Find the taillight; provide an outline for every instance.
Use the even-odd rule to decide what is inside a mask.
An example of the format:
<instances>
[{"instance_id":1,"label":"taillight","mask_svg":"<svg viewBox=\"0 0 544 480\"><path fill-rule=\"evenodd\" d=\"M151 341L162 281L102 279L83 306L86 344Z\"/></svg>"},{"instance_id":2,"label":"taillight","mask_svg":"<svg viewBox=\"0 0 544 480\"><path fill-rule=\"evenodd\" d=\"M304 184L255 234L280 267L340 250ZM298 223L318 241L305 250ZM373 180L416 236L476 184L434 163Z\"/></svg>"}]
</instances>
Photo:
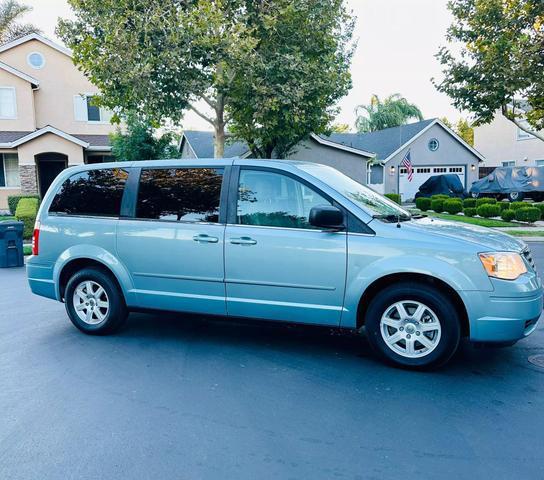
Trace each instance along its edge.
<instances>
[{"instance_id":1,"label":"taillight","mask_svg":"<svg viewBox=\"0 0 544 480\"><path fill-rule=\"evenodd\" d=\"M32 242L32 255L38 255L39 251L39 241L40 227L40 223L37 219L34 226Z\"/></svg>"}]
</instances>

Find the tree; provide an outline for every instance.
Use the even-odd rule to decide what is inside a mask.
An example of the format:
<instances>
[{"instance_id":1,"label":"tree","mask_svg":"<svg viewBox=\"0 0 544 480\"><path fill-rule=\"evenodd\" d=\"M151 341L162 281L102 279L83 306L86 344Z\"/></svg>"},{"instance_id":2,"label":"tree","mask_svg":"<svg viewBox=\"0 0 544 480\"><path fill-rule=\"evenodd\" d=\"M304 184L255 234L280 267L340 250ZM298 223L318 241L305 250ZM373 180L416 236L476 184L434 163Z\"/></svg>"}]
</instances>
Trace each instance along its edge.
<instances>
[{"instance_id":1,"label":"tree","mask_svg":"<svg viewBox=\"0 0 544 480\"><path fill-rule=\"evenodd\" d=\"M376 95L372 95L369 105L361 105L356 108L357 119L356 120L356 126L359 132L366 133L407 124L410 119L423 120L423 116L421 110L414 104L409 103L406 99L397 93L389 96L383 101Z\"/></svg>"},{"instance_id":2,"label":"tree","mask_svg":"<svg viewBox=\"0 0 544 480\"><path fill-rule=\"evenodd\" d=\"M112 147L112 153L116 160L121 161L148 160L180 157L178 151L173 133L168 132L158 136L156 131L150 121L139 117L134 114L130 114L127 118L127 130L124 134L119 128L116 133L110 135Z\"/></svg>"},{"instance_id":3,"label":"tree","mask_svg":"<svg viewBox=\"0 0 544 480\"><path fill-rule=\"evenodd\" d=\"M3 44L22 36L31 33L41 33L40 29L33 25L28 23L20 23L19 19L32 10L32 7L21 4L15 0L5 0L0 3L0 44Z\"/></svg>"},{"instance_id":4,"label":"tree","mask_svg":"<svg viewBox=\"0 0 544 480\"><path fill-rule=\"evenodd\" d=\"M331 123L338 112L334 105L351 89L350 63L353 52L351 41L353 22L343 4L343 0L275 0L259 2L249 1L247 5L247 25L256 46L240 58L233 79L231 98L227 108L233 119L230 129L233 135L246 141L254 156L265 158L285 158L299 142L311 133L329 133Z\"/></svg>"},{"instance_id":5,"label":"tree","mask_svg":"<svg viewBox=\"0 0 544 480\"><path fill-rule=\"evenodd\" d=\"M519 128L544 140L544 134L535 132L544 128L544 2L540 0L451 0L448 4L455 20L448 30L447 38L452 48L442 47L437 56L443 67L444 79L440 82L433 81L438 90L450 96L458 109L472 112L475 118L475 126L491 122L498 110ZM461 49L459 54L454 54L460 43Z\"/></svg>"},{"instance_id":6,"label":"tree","mask_svg":"<svg viewBox=\"0 0 544 480\"><path fill-rule=\"evenodd\" d=\"M474 145L474 130L471 124L466 119L460 118L455 127L456 133L467 143L472 146Z\"/></svg>"},{"instance_id":7,"label":"tree","mask_svg":"<svg viewBox=\"0 0 544 480\"><path fill-rule=\"evenodd\" d=\"M246 0L69 0L75 16L75 20L60 20L57 33L73 51L76 64L103 93L97 100L102 106L119 109L120 114L130 111L144 112L153 121L160 122L165 119L180 122L186 109L191 109L213 126L215 134L215 157L223 156L227 125L233 117L232 132L252 145L261 145L265 134L279 142L285 138L288 146L294 136L306 135L309 127L323 128L323 118L330 114L330 103L346 91L349 80L348 69L338 65L338 58L348 57L344 50L334 58L334 45L344 45L335 35L340 33L336 27L346 16L333 17L344 12L341 0L269 0L258 2ZM324 76L332 86L320 91Z\"/></svg>"},{"instance_id":8,"label":"tree","mask_svg":"<svg viewBox=\"0 0 544 480\"><path fill-rule=\"evenodd\" d=\"M330 131L333 133L349 133L350 129L350 126L347 124L334 124L330 127Z\"/></svg>"}]
</instances>

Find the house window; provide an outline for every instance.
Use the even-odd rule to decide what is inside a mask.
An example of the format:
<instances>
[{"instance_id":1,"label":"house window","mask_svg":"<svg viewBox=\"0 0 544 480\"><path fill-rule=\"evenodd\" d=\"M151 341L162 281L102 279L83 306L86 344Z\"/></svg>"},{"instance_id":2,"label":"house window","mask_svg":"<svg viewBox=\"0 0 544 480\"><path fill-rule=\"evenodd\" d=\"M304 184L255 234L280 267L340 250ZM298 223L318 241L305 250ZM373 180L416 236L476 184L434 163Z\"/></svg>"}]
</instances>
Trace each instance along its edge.
<instances>
[{"instance_id":1,"label":"house window","mask_svg":"<svg viewBox=\"0 0 544 480\"><path fill-rule=\"evenodd\" d=\"M433 169L433 173L445 173L447 172L447 168L445 167L437 167Z\"/></svg>"},{"instance_id":2,"label":"house window","mask_svg":"<svg viewBox=\"0 0 544 480\"><path fill-rule=\"evenodd\" d=\"M112 113L110 110L97 106L93 104L93 95L86 95L78 95L74 96L74 112L76 121L79 121L93 123L108 123L112 117Z\"/></svg>"},{"instance_id":3,"label":"house window","mask_svg":"<svg viewBox=\"0 0 544 480\"><path fill-rule=\"evenodd\" d=\"M41 53L37 52L31 52L27 57L27 62L32 68L36 69L40 69L44 67L45 63L45 59L43 55Z\"/></svg>"},{"instance_id":4,"label":"house window","mask_svg":"<svg viewBox=\"0 0 544 480\"><path fill-rule=\"evenodd\" d=\"M461 173L463 172L463 168L461 167L450 167L449 169L449 173Z\"/></svg>"},{"instance_id":5,"label":"house window","mask_svg":"<svg viewBox=\"0 0 544 480\"><path fill-rule=\"evenodd\" d=\"M416 173L430 173L431 171L431 169L429 168L417 168L416 171Z\"/></svg>"},{"instance_id":6,"label":"house window","mask_svg":"<svg viewBox=\"0 0 544 480\"><path fill-rule=\"evenodd\" d=\"M400 174L405 174L407 173L407 169L403 167L399 169Z\"/></svg>"},{"instance_id":7,"label":"house window","mask_svg":"<svg viewBox=\"0 0 544 480\"><path fill-rule=\"evenodd\" d=\"M16 97L15 88L11 87L0 87L0 119L16 119Z\"/></svg>"},{"instance_id":8,"label":"house window","mask_svg":"<svg viewBox=\"0 0 544 480\"><path fill-rule=\"evenodd\" d=\"M525 131L518 127L517 132L517 140L524 140L536 138L531 134ZM524 127L525 128L529 128L527 129L532 130L527 120L520 120L519 123L521 123Z\"/></svg>"},{"instance_id":9,"label":"house window","mask_svg":"<svg viewBox=\"0 0 544 480\"><path fill-rule=\"evenodd\" d=\"M432 138L428 143L428 147L430 151L434 152L438 150L439 148L439 143L438 139L434 138Z\"/></svg>"},{"instance_id":10,"label":"house window","mask_svg":"<svg viewBox=\"0 0 544 480\"><path fill-rule=\"evenodd\" d=\"M504 161L503 163L502 161L502 166L505 167L511 167L515 166L515 161Z\"/></svg>"},{"instance_id":11,"label":"house window","mask_svg":"<svg viewBox=\"0 0 544 480\"><path fill-rule=\"evenodd\" d=\"M0 154L0 187L12 188L16 188L20 187L20 182L19 169L18 158L17 154Z\"/></svg>"}]
</instances>

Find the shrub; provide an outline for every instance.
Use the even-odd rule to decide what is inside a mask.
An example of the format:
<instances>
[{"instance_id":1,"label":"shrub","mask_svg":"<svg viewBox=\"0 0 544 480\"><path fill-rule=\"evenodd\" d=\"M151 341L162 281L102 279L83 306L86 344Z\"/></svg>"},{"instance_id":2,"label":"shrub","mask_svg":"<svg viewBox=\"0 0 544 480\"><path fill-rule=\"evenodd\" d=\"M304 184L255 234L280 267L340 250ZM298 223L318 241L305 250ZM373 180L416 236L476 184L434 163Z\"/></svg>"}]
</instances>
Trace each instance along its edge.
<instances>
[{"instance_id":1,"label":"shrub","mask_svg":"<svg viewBox=\"0 0 544 480\"><path fill-rule=\"evenodd\" d=\"M509 222L513 220L515 217L516 213L515 211L510 209L506 209L501 212L501 218L505 221Z\"/></svg>"},{"instance_id":2,"label":"shrub","mask_svg":"<svg viewBox=\"0 0 544 480\"><path fill-rule=\"evenodd\" d=\"M510 204L511 203L502 201L497 203L500 207L501 211L507 210L510 209Z\"/></svg>"},{"instance_id":3,"label":"shrub","mask_svg":"<svg viewBox=\"0 0 544 480\"><path fill-rule=\"evenodd\" d=\"M431 200L444 200L452 198L448 195L444 194L436 194L431 196Z\"/></svg>"},{"instance_id":4,"label":"shrub","mask_svg":"<svg viewBox=\"0 0 544 480\"><path fill-rule=\"evenodd\" d=\"M28 239L32 237L35 222L38 209L38 199L34 198L22 198L18 203L15 215L16 219L23 222L24 224L23 238Z\"/></svg>"},{"instance_id":5,"label":"shrub","mask_svg":"<svg viewBox=\"0 0 544 480\"><path fill-rule=\"evenodd\" d=\"M526 207L515 210L515 216L516 220L526 222L532 223L540 219L541 216L540 209L532 207Z\"/></svg>"},{"instance_id":6,"label":"shrub","mask_svg":"<svg viewBox=\"0 0 544 480\"><path fill-rule=\"evenodd\" d=\"M496 204L497 202L498 201L494 198L485 197L481 198L476 199L476 206L478 207L485 204Z\"/></svg>"},{"instance_id":7,"label":"shrub","mask_svg":"<svg viewBox=\"0 0 544 480\"><path fill-rule=\"evenodd\" d=\"M515 210L516 210L527 207L528 205L528 204L522 201L519 201L515 202L511 202L510 205L510 209Z\"/></svg>"},{"instance_id":8,"label":"shrub","mask_svg":"<svg viewBox=\"0 0 544 480\"><path fill-rule=\"evenodd\" d=\"M500 215L501 211L499 206L495 204L484 203L478 207L477 208L477 214L480 216L485 218L496 217Z\"/></svg>"},{"instance_id":9,"label":"shrub","mask_svg":"<svg viewBox=\"0 0 544 480\"><path fill-rule=\"evenodd\" d=\"M544 203L536 203L530 206L537 208L541 211L541 219L543 219L544 217Z\"/></svg>"},{"instance_id":10,"label":"shrub","mask_svg":"<svg viewBox=\"0 0 544 480\"><path fill-rule=\"evenodd\" d=\"M399 194L393 193L388 193L384 195L394 202L400 205L401 203L401 197Z\"/></svg>"},{"instance_id":11,"label":"shrub","mask_svg":"<svg viewBox=\"0 0 544 480\"><path fill-rule=\"evenodd\" d=\"M465 208L463 212L465 216L472 217L476 216L477 210L475 207L467 207L469 208Z\"/></svg>"},{"instance_id":12,"label":"shrub","mask_svg":"<svg viewBox=\"0 0 544 480\"><path fill-rule=\"evenodd\" d=\"M463 205L461 200L457 199L449 199L444 201L443 205L443 209L448 213L454 215L463 211Z\"/></svg>"},{"instance_id":13,"label":"shrub","mask_svg":"<svg viewBox=\"0 0 544 480\"><path fill-rule=\"evenodd\" d=\"M477 199L473 198L467 198L463 200L463 206L466 208L475 208L477 205Z\"/></svg>"},{"instance_id":14,"label":"shrub","mask_svg":"<svg viewBox=\"0 0 544 480\"><path fill-rule=\"evenodd\" d=\"M431 209L437 213L440 213L444 211L443 207L444 203L444 199L432 199L431 202Z\"/></svg>"},{"instance_id":15,"label":"shrub","mask_svg":"<svg viewBox=\"0 0 544 480\"><path fill-rule=\"evenodd\" d=\"M11 215L15 215L15 214L19 201L24 198L34 198L38 200L39 203L39 196L37 195L10 195L7 199L9 211L10 211Z\"/></svg>"},{"instance_id":16,"label":"shrub","mask_svg":"<svg viewBox=\"0 0 544 480\"><path fill-rule=\"evenodd\" d=\"M430 198L422 197L418 197L415 202L418 209L422 211L426 211L430 209L431 207L431 200Z\"/></svg>"}]
</instances>

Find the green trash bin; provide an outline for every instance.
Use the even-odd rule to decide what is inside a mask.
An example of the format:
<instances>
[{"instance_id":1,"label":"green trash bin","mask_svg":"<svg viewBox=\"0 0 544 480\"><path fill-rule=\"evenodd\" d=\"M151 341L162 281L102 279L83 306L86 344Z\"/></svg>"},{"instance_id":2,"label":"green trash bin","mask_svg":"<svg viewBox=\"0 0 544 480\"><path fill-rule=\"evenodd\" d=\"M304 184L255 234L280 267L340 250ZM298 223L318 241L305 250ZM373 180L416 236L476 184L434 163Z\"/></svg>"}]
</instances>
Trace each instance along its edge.
<instances>
[{"instance_id":1,"label":"green trash bin","mask_svg":"<svg viewBox=\"0 0 544 480\"><path fill-rule=\"evenodd\" d=\"M0 223L0 268L19 267L24 266L23 235L24 223L16 221L5 221Z\"/></svg>"}]
</instances>

